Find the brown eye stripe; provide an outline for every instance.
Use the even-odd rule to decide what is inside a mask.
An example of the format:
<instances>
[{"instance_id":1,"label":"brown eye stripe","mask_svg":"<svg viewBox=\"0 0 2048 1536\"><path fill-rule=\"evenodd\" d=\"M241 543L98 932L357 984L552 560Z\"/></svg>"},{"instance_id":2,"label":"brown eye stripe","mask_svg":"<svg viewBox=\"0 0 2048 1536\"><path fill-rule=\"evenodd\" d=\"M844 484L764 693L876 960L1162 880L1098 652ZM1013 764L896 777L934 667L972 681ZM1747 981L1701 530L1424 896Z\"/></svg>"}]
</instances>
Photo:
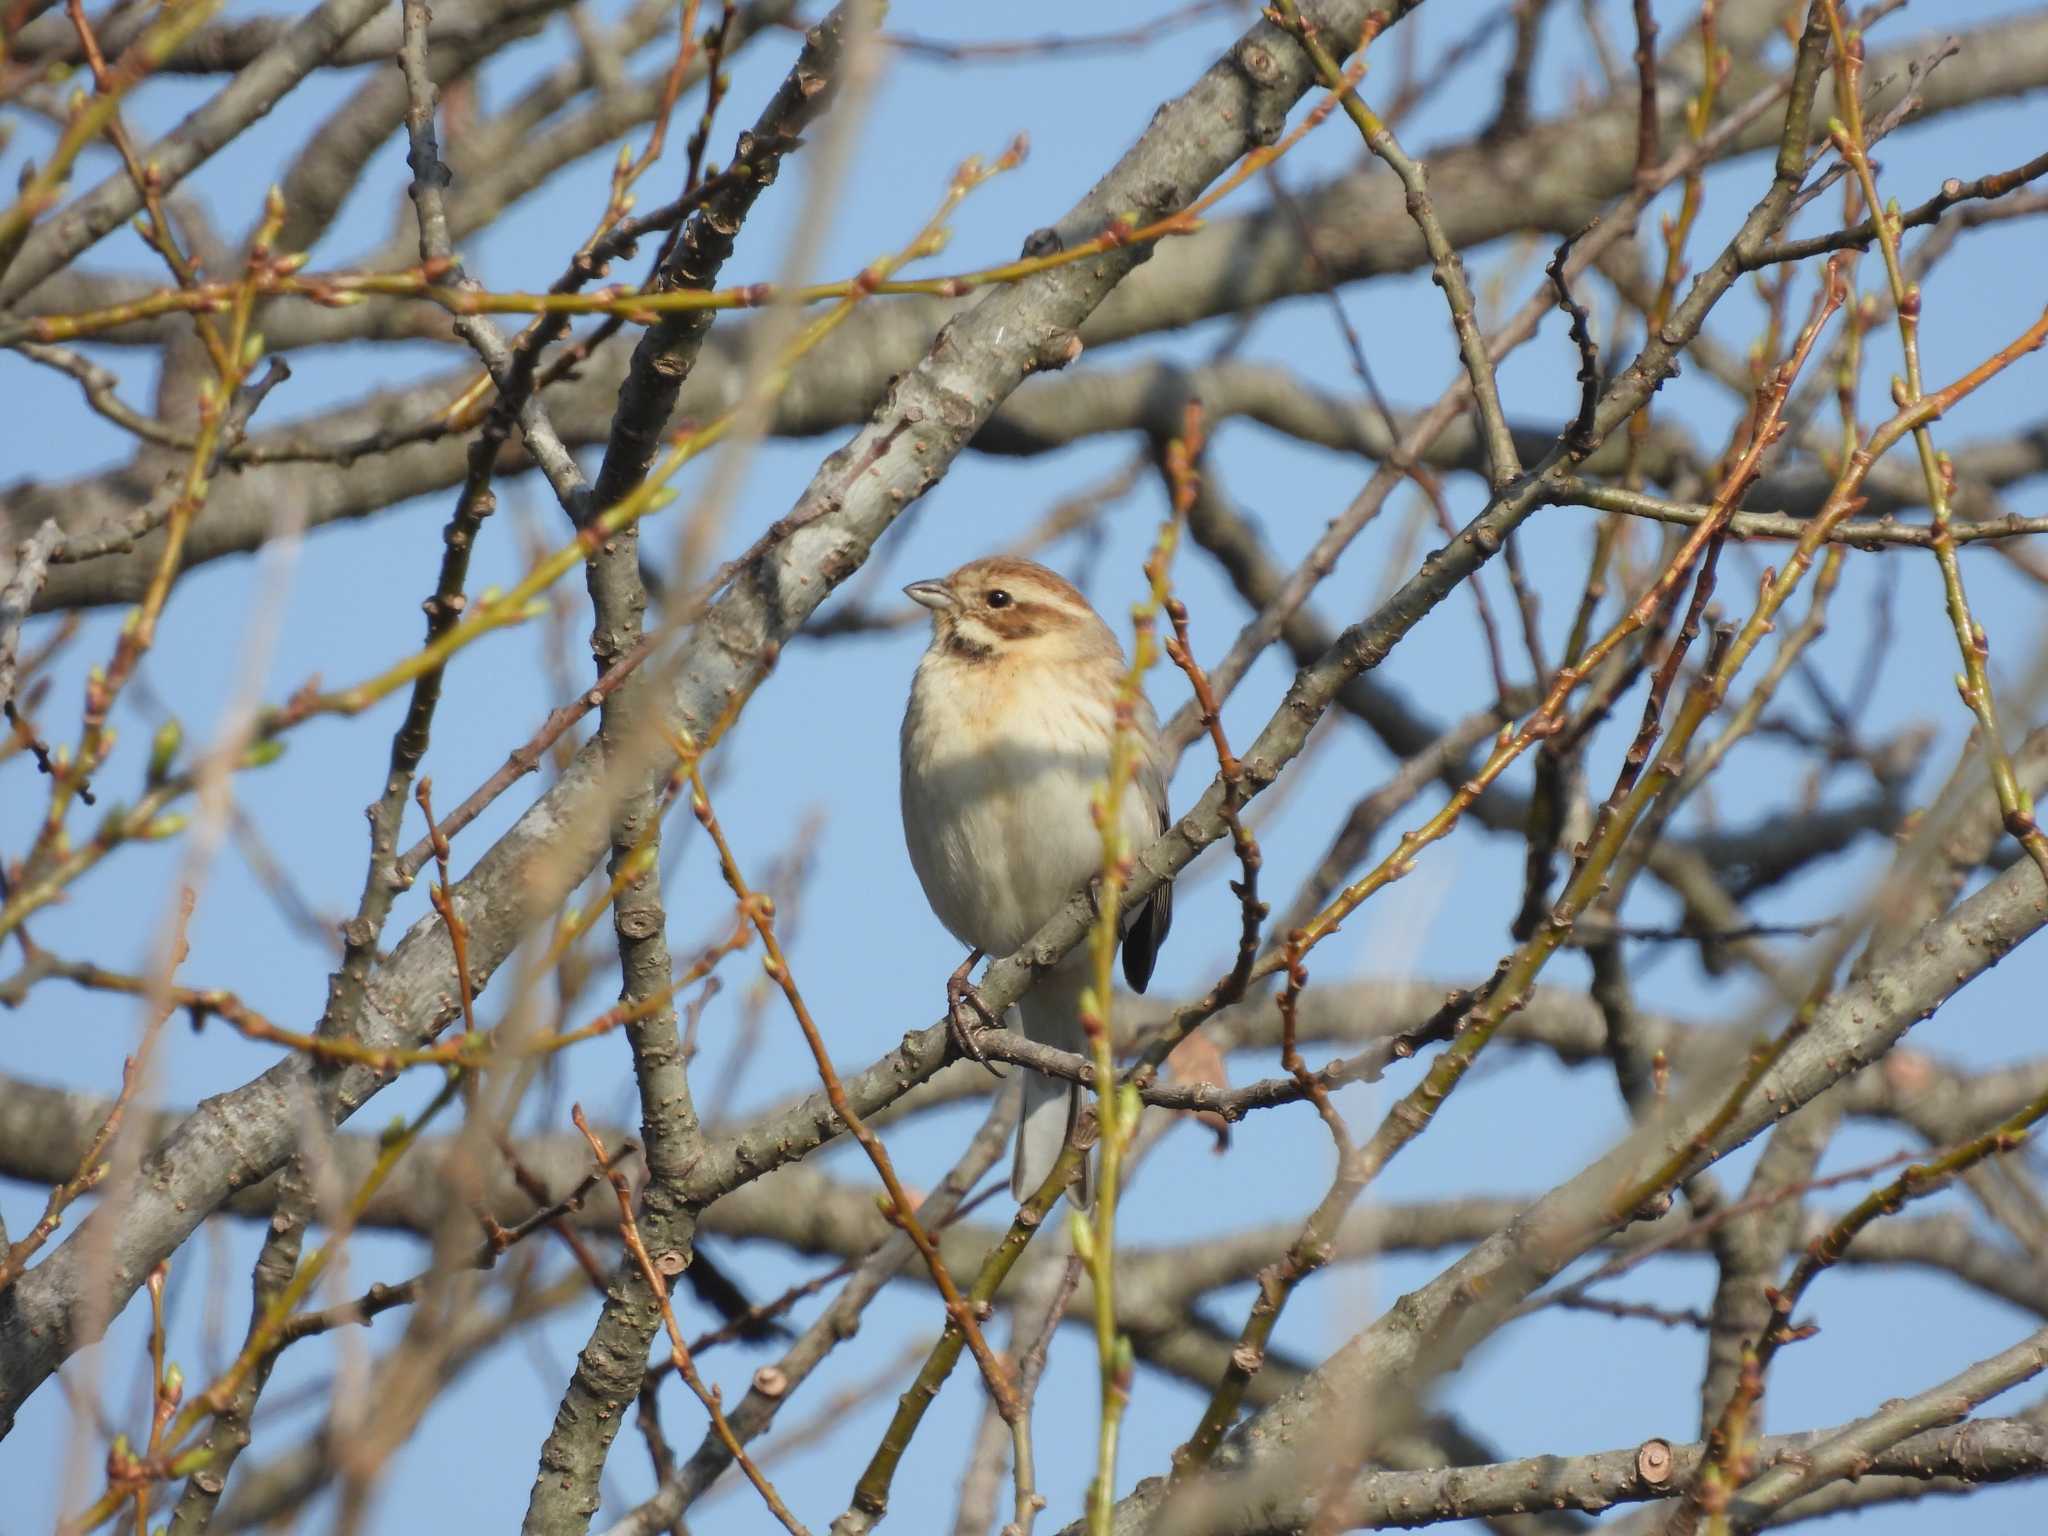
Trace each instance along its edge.
<instances>
[{"instance_id":1,"label":"brown eye stripe","mask_svg":"<svg viewBox=\"0 0 2048 1536\"><path fill-rule=\"evenodd\" d=\"M982 620L986 628L1007 639L1024 639L1043 633L1064 617L1063 610L1050 604L1019 597L1008 607L990 611Z\"/></svg>"}]
</instances>

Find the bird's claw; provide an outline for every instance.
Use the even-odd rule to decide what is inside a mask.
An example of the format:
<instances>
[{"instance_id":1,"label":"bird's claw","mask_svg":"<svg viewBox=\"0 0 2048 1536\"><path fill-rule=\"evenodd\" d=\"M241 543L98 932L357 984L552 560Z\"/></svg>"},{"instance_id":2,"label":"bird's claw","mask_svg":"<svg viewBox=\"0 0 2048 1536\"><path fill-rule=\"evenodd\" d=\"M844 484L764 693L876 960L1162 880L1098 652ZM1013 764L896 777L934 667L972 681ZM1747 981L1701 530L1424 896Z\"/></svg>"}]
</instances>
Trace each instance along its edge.
<instances>
[{"instance_id":1,"label":"bird's claw","mask_svg":"<svg viewBox=\"0 0 2048 1536\"><path fill-rule=\"evenodd\" d=\"M989 1059L975 1038L976 1029L998 1027L999 1022L968 977L972 967L982 954L975 950L949 977L946 986L948 1027L953 1040L962 1055L982 1066L1000 1080L1007 1075Z\"/></svg>"}]
</instances>

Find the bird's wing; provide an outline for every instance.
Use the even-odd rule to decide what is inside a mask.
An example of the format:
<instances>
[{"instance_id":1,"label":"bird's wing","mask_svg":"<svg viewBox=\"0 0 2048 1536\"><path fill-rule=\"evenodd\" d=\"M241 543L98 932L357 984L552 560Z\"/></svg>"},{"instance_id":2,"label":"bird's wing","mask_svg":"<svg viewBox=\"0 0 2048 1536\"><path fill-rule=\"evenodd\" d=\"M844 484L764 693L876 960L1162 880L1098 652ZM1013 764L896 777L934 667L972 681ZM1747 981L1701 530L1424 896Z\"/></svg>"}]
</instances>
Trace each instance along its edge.
<instances>
[{"instance_id":1,"label":"bird's wing","mask_svg":"<svg viewBox=\"0 0 2048 1536\"><path fill-rule=\"evenodd\" d=\"M1173 885L1162 884L1132 918L1125 934L1122 953L1125 978L1133 990L1142 993L1149 982L1159 952L1171 926ZM1140 765L1135 786L1154 812L1151 819L1155 835L1164 833L1169 823L1165 780L1155 751L1147 753Z\"/></svg>"}]
</instances>

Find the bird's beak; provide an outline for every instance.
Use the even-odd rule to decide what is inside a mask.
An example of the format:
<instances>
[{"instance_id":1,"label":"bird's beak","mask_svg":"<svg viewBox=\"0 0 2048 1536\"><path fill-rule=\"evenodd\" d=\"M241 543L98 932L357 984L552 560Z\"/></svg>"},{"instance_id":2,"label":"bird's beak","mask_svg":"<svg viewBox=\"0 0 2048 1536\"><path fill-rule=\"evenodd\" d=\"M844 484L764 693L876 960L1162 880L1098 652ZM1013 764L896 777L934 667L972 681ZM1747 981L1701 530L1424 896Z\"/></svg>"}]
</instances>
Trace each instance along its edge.
<instances>
[{"instance_id":1,"label":"bird's beak","mask_svg":"<svg viewBox=\"0 0 2048 1536\"><path fill-rule=\"evenodd\" d=\"M920 580L907 585L903 590L907 596L920 605L936 612L947 612L959 607L958 600L950 587L942 580Z\"/></svg>"}]
</instances>

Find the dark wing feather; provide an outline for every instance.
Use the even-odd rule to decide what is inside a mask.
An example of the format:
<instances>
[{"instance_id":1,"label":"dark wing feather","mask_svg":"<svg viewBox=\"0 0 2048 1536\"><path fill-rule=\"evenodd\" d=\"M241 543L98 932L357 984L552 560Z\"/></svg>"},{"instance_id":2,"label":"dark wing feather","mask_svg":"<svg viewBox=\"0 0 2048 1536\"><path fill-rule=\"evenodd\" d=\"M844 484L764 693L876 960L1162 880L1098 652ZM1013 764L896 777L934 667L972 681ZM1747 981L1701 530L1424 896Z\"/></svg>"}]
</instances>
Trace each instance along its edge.
<instances>
[{"instance_id":1,"label":"dark wing feather","mask_svg":"<svg viewBox=\"0 0 2048 1536\"><path fill-rule=\"evenodd\" d=\"M1158 952L1164 941L1171 923L1172 887L1168 885L1160 888L1147 902L1126 934L1122 948L1123 969L1127 981L1134 991L1144 993L1152 973Z\"/></svg>"},{"instance_id":2,"label":"dark wing feather","mask_svg":"<svg viewBox=\"0 0 2048 1536\"><path fill-rule=\"evenodd\" d=\"M1166 938L1171 925L1173 886L1167 884L1160 886L1130 922L1124 937L1122 955L1124 975L1131 988L1138 993L1144 993L1153 972L1158 953ZM1153 792L1153 803L1159 808L1156 818L1157 830L1163 834L1168 823L1162 786ZM1146 787L1150 790L1158 779L1155 771Z\"/></svg>"}]
</instances>

